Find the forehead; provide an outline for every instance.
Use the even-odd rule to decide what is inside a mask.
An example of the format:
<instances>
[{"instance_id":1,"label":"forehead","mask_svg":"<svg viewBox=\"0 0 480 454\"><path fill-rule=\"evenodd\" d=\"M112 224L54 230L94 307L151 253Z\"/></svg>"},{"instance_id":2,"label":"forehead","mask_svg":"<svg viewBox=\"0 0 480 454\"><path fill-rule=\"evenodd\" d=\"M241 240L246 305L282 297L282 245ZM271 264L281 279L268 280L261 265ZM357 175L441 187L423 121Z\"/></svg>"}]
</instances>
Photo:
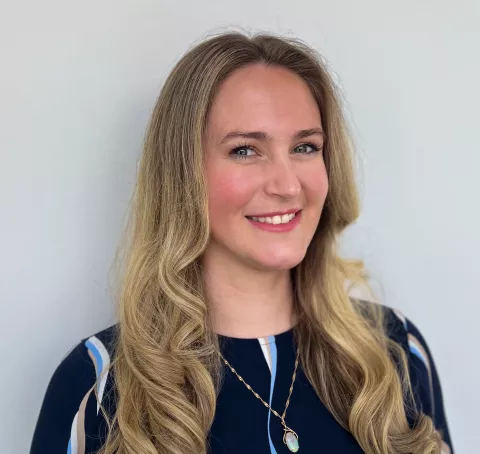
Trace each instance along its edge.
<instances>
[{"instance_id":1,"label":"forehead","mask_svg":"<svg viewBox=\"0 0 480 454\"><path fill-rule=\"evenodd\" d=\"M250 130L252 129L265 131L274 136L286 134L305 128L321 127L321 120L318 106L306 82L296 74L284 68L268 66L261 64L254 64L239 69L232 73L220 86L213 101L207 124L208 134L216 136L234 129Z\"/></svg>"}]
</instances>

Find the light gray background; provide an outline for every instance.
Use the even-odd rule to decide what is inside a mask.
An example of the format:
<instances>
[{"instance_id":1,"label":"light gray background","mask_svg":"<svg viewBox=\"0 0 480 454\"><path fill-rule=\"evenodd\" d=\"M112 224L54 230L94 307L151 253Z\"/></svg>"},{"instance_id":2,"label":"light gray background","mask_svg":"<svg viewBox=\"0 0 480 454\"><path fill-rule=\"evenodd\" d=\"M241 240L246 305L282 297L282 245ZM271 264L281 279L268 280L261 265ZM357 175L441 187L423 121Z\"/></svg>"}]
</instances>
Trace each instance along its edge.
<instances>
[{"instance_id":1,"label":"light gray background","mask_svg":"<svg viewBox=\"0 0 480 454\"><path fill-rule=\"evenodd\" d=\"M191 42L220 27L239 26L283 32L303 38L326 55L344 88L363 165L361 183L363 214L358 224L347 233L343 246L348 253L365 259L384 302L402 311L419 325L432 348L443 384L447 412L457 453L476 454L480 443L478 421L480 371L477 281L480 249L478 112L480 71L480 3L473 0L382 0L210 1L82 0L2 1L0 16L0 211L0 282L2 372L0 376L0 444L2 454L26 454L48 379L67 351L80 339L114 322L107 275L124 218L146 122L165 75Z\"/></svg>"}]
</instances>

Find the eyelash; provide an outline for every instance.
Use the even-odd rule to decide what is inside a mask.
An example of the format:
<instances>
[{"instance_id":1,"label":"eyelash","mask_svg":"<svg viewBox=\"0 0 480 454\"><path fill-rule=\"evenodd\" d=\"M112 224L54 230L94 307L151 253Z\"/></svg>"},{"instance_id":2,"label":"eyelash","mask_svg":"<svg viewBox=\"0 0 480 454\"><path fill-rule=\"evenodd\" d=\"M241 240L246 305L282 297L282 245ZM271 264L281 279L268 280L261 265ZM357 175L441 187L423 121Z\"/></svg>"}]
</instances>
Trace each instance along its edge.
<instances>
[{"instance_id":1,"label":"eyelash","mask_svg":"<svg viewBox=\"0 0 480 454\"><path fill-rule=\"evenodd\" d=\"M253 150L255 150L255 148L247 143L243 143L243 144L235 147L231 150L230 155L231 155L236 159L248 159L252 157L252 156L239 155L235 154L237 152L245 148L249 148ZM313 151L305 153L297 153L300 154L310 155L315 154L321 152L323 147L320 147L312 143L303 143L298 145L294 148L297 148L301 146L306 146L311 147Z\"/></svg>"}]
</instances>

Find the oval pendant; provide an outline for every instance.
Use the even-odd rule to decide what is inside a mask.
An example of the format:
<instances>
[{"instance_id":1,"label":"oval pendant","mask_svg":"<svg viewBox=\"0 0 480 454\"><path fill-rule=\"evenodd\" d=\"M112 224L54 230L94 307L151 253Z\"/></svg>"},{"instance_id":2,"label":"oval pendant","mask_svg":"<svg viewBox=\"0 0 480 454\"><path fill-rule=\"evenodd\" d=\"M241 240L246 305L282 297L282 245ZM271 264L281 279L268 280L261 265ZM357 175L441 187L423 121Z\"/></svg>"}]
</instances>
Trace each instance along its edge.
<instances>
[{"instance_id":1,"label":"oval pendant","mask_svg":"<svg viewBox=\"0 0 480 454\"><path fill-rule=\"evenodd\" d=\"M292 430L288 428L284 428L285 433L284 434L283 440L286 445L291 452L297 452L299 449L298 435Z\"/></svg>"}]
</instances>

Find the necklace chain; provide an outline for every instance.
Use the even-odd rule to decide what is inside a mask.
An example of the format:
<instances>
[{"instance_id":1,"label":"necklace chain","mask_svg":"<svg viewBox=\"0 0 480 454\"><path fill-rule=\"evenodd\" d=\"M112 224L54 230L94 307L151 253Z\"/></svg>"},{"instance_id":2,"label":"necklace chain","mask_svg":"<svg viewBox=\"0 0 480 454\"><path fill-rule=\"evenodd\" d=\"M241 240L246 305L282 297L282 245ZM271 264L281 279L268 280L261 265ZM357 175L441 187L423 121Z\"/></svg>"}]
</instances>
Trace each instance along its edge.
<instances>
[{"instance_id":1,"label":"necklace chain","mask_svg":"<svg viewBox=\"0 0 480 454\"><path fill-rule=\"evenodd\" d=\"M252 388L224 357L219 351L218 353L222 360L245 386L248 390L252 392L255 397L259 400L276 416L281 419L284 430L293 432L285 423L285 416L287 413L287 409L290 404L290 397L292 396L293 386L295 379L297 375L298 362L300 354L300 349L297 349L297 356L295 359L295 367L293 371L292 382L290 386L290 390L288 394L287 402L285 404L285 409L282 415L278 414L270 405L261 398L259 394L252 389Z\"/></svg>"}]
</instances>

